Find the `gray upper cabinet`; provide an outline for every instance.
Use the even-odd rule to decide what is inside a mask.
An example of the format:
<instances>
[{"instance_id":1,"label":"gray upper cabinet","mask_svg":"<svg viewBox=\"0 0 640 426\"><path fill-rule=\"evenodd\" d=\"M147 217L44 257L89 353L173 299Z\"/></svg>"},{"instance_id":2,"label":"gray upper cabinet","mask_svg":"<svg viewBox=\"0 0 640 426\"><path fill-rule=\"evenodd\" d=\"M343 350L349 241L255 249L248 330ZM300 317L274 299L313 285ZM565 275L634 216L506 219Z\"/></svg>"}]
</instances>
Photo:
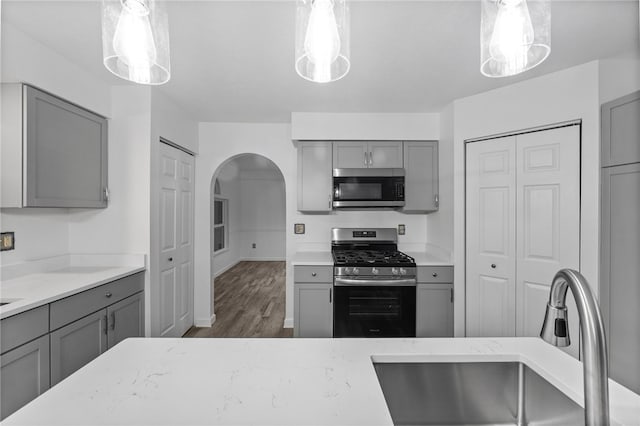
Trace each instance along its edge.
<instances>
[{"instance_id":1,"label":"gray upper cabinet","mask_svg":"<svg viewBox=\"0 0 640 426\"><path fill-rule=\"evenodd\" d=\"M640 91L639 91L602 105L601 109L602 133L601 148L602 167L605 167L640 162Z\"/></svg>"},{"instance_id":2,"label":"gray upper cabinet","mask_svg":"<svg viewBox=\"0 0 640 426\"><path fill-rule=\"evenodd\" d=\"M107 120L103 117L48 93L24 84L2 84L2 207L57 207L106 208L108 199L107 176Z\"/></svg>"},{"instance_id":3,"label":"gray upper cabinet","mask_svg":"<svg viewBox=\"0 0 640 426\"><path fill-rule=\"evenodd\" d=\"M342 142L334 142L333 157L333 168L403 168L403 146L402 142L396 141L377 141L373 142L357 141L346 141Z\"/></svg>"},{"instance_id":4,"label":"gray upper cabinet","mask_svg":"<svg viewBox=\"0 0 640 426\"><path fill-rule=\"evenodd\" d=\"M329 212L332 208L332 146L331 142L299 142L297 150L298 156L298 189L297 196L298 210L302 212Z\"/></svg>"},{"instance_id":5,"label":"gray upper cabinet","mask_svg":"<svg viewBox=\"0 0 640 426\"><path fill-rule=\"evenodd\" d=\"M432 212L438 210L438 186L439 182L438 167L438 142L434 141L427 142L404 142L405 193L405 205L402 211L409 212Z\"/></svg>"}]
</instances>

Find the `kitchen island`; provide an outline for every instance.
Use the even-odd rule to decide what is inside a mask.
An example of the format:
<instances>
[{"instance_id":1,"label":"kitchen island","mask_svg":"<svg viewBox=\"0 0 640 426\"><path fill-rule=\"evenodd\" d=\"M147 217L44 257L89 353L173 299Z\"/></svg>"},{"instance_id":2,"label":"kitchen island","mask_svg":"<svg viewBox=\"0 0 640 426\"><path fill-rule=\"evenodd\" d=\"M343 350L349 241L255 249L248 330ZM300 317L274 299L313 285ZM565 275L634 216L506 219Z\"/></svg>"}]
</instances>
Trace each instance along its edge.
<instances>
[{"instance_id":1,"label":"kitchen island","mask_svg":"<svg viewBox=\"0 0 640 426\"><path fill-rule=\"evenodd\" d=\"M393 425L373 365L373 360L385 362L454 362L521 361L572 399L582 405L582 365L572 357L536 338L380 339L154 339L132 338L120 343L5 420L2 425L170 425L234 424L287 425ZM610 380L611 414L613 424L640 425L640 397Z\"/></svg>"}]
</instances>

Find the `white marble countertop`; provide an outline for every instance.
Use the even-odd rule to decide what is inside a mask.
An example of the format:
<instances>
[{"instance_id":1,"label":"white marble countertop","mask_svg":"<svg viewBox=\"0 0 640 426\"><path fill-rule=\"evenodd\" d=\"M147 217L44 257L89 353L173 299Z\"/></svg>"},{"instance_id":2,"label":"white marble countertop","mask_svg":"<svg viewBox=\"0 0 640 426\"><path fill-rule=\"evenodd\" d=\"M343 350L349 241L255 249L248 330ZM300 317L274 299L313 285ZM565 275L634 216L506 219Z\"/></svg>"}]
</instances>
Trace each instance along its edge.
<instances>
[{"instance_id":1,"label":"white marble countertop","mask_svg":"<svg viewBox=\"0 0 640 426\"><path fill-rule=\"evenodd\" d=\"M450 260L428 252L408 251L404 253L414 258L417 266L452 266L453 264Z\"/></svg>"},{"instance_id":2,"label":"white marble countertop","mask_svg":"<svg viewBox=\"0 0 640 426\"><path fill-rule=\"evenodd\" d=\"M371 359L387 362L517 361L523 362L582 406L582 365L570 356L537 338L365 339L146 339L126 339L6 419L4 425L232 425L393 425ZM610 380L610 408L613 424L636 425L640 422L640 397Z\"/></svg>"},{"instance_id":3,"label":"white marble countertop","mask_svg":"<svg viewBox=\"0 0 640 426\"><path fill-rule=\"evenodd\" d=\"M300 251L296 252L291 263L295 266L298 265L321 266L333 266L333 259L331 251Z\"/></svg>"},{"instance_id":4,"label":"white marble countertop","mask_svg":"<svg viewBox=\"0 0 640 426\"><path fill-rule=\"evenodd\" d=\"M2 277L0 284L0 301L12 303L0 306L0 319L5 318L103 284L145 270L145 260L144 255L66 255L39 261L16 265L3 266L1 271Z\"/></svg>"}]
</instances>

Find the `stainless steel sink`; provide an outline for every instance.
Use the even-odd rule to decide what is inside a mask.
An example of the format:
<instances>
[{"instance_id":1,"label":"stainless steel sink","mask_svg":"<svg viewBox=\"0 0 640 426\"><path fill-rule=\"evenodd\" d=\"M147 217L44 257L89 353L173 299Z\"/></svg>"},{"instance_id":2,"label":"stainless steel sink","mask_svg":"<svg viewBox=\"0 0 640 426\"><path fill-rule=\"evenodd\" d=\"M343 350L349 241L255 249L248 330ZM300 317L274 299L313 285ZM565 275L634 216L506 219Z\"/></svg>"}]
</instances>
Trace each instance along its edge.
<instances>
[{"instance_id":1,"label":"stainless steel sink","mask_svg":"<svg viewBox=\"0 0 640 426\"><path fill-rule=\"evenodd\" d=\"M395 425L584 425L584 409L524 364L517 362L455 362L451 363L411 362L373 362L386 402Z\"/></svg>"}]
</instances>

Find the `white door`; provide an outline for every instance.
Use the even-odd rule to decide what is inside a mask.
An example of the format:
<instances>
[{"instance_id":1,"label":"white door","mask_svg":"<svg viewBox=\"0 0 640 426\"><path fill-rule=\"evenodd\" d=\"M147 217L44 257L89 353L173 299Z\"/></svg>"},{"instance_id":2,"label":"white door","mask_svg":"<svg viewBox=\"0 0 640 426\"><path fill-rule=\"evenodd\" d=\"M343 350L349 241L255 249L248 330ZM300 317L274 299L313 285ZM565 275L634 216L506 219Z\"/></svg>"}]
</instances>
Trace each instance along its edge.
<instances>
[{"instance_id":1,"label":"white door","mask_svg":"<svg viewBox=\"0 0 640 426\"><path fill-rule=\"evenodd\" d=\"M570 126L519 135L517 139L517 201L516 206L517 240L516 286L517 336L539 336L552 280L558 270L568 268L579 270L580 236L580 126ZM570 352L577 355L579 325L573 297L569 291L567 299L570 318L570 335L573 341Z\"/></svg>"},{"instance_id":2,"label":"white door","mask_svg":"<svg viewBox=\"0 0 640 426\"><path fill-rule=\"evenodd\" d=\"M194 157L178 149L164 143L160 143L160 259L160 281L159 285L160 335L168 337L181 337L193 324L193 221Z\"/></svg>"},{"instance_id":3,"label":"white door","mask_svg":"<svg viewBox=\"0 0 640 426\"><path fill-rule=\"evenodd\" d=\"M562 268L579 269L580 237L580 126L570 126L467 144L467 328L469 336L539 336L550 286L555 273ZM567 302L574 319L569 324L574 343L568 351L577 356L578 325L574 298L569 294Z\"/></svg>"},{"instance_id":4,"label":"white door","mask_svg":"<svg viewBox=\"0 0 640 426\"><path fill-rule=\"evenodd\" d=\"M467 335L472 337L483 336L515 336L515 253L515 213L516 138L512 136L467 144L466 181L467 201L466 205L467 253L466 291L467 303Z\"/></svg>"}]
</instances>

